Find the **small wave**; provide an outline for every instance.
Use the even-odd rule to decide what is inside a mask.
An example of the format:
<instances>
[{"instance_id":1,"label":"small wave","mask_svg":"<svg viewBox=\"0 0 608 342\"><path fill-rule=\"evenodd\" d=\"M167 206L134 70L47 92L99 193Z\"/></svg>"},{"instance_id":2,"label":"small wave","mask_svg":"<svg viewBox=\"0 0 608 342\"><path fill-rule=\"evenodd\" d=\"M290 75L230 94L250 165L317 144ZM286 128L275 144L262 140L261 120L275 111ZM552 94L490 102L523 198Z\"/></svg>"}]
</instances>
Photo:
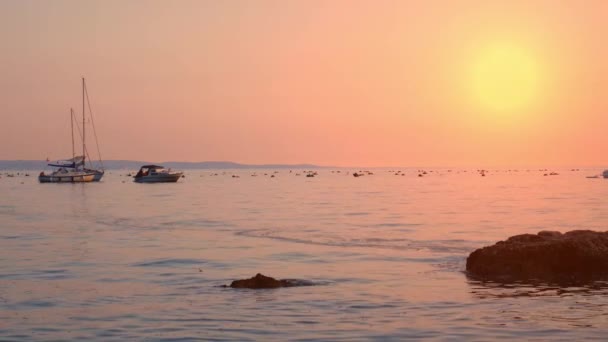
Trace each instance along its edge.
<instances>
[{"instance_id":1,"label":"small wave","mask_svg":"<svg viewBox=\"0 0 608 342\"><path fill-rule=\"evenodd\" d=\"M453 272L465 272L466 266L466 257L460 256L455 257L449 257L445 259L440 262L433 264L438 269L442 271Z\"/></svg>"},{"instance_id":2,"label":"small wave","mask_svg":"<svg viewBox=\"0 0 608 342\"><path fill-rule=\"evenodd\" d=\"M270 258L277 260L286 261L305 261L308 263L328 263L328 261L315 255L305 253L291 252L286 252L284 253L278 253L270 255Z\"/></svg>"},{"instance_id":3,"label":"small wave","mask_svg":"<svg viewBox=\"0 0 608 342\"><path fill-rule=\"evenodd\" d=\"M124 277L122 278L102 278L96 279L97 282L104 283L127 283L133 281L131 280L133 279Z\"/></svg>"},{"instance_id":4,"label":"small wave","mask_svg":"<svg viewBox=\"0 0 608 342\"><path fill-rule=\"evenodd\" d=\"M415 240L403 238L382 238L372 237L368 238L346 239L331 236L321 237L317 239L308 239L299 237L283 235L277 231L266 229L256 229L236 232L237 235L258 238L263 238L295 243L341 247L355 247L406 250L415 251L426 250L439 253L449 253L466 254L475 249L471 241L457 239L447 240Z\"/></svg>"},{"instance_id":5,"label":"small wave","mask_svg":"<svg viewBox=\"0 0 608 342\"><path fill-rule=\"evenodd\" d=\"M604 281L598 281L577 285L565 285L542 283L521 282L503 283L473 279L469 279L469 285L471 288L471 293L480 299L491 298L533 297L568 297L576 295L581 296L604 296L608 295L608 282Z\"/></svg>"},{"instance_id":6,"label":"small wave","mask_svg":"<svg viewBox=\"0 0 608 342\"><path fill-rule=\"evenodd\" d=\"M8 273L0 274L0 279L27 279L50 280L60 280L74 278L73 274L67 270L63 269L51 269L49 270L32 270L21 273Z\"/></svg>"},{"instance_id":7,"label":"small wave","mask_svg":"<svg viewBox=\"0 0 608 342\"><path fill-rule=\"evenodd\" d=\"M15 306L18 307L23 307L42 308L47 308L56 306L56 304L52 302L43 300L26 300L28 301L23 301L16 304Z\"/></svg>"},{"instance_id":8,"label":"small wave","mask_svg":"<svg viewBox=\"0 0 608 342\"><path fill-rule=\"evenodd\" d=\"M141 224L137 224L135 223L136 221L132 219L128 218L116 218L110 219L102 218L104 219L99 219L95 221L95 223L101 225L116 228L118 227L122 229L125 228L134 228L139 229L139 228L143 229L147 228L147 227Z\"/></svg>"},{"instance_id":9,"label":"small wave","mask_svg":"<svg viewBox=\"0 0 608 342\"><path fill-rule=\"evenodd\" d=\"M16 207L11 205L0 205L0 214L14 214L16 211Z\"/></svg>"},{"instance_id":10,"label":"small wave","mask_svg":"<svg viewBox=\"0 0 608 342\"><path fill-rule=\"evenodd\" d=\"M150 217L145 220L137 220L130 218L119 218L109 219L103 218L96 220L97 224L121 229L128 228L140 230L162 230L175 227L183 229L186 227L226 227L230 226L226 222L214 220L202 219L177 220L165 221L159 217L155 218Z\"/></svg>"},{"instance_id":11,"label":"small wave","mask_svg":"<svg viewBox=\"0 0 608 342\"><path fill-rule=\"evenodd\" d=\"M207 264L208 262L203 260L197 259L159 259L161 260L147 261L143 262L134 264L133 266L138 267L166 267L173 266L192 265L196 265Z\"/></svg>"},{"instance_id":12,"label":"small wave","mask_svg":"<svg viewBox=\"0 0 608 342\"><path fill-rule=\"evenodd\" d=\"M281 279L286 281L290 284L289 287L304 286L317 286L328 285L331 283L327 281L316 281L300 279L291 279L287 278L289 279Z\"/></svg>"},{"instance_id":13,"label":"small wave","mask_svg":"<svg viewBox=\"0 0 608 342\"><path fill-rule=\"evenodd\" d=\"M377 227L386 227L395 228L416 227L421 226L424 224L420 223L379 223L372 226Z\"/></svg>"},{"instance_id":14,"label":"small wave","mask_svg":"<svg viewBox=\"0 0 608 342\"><path fill-rule=\"evenodd\" d=\"M164 222L161 224L164 226L192 226L201 227L199 226L208 227L216 227L227 226L226 222L212 220L200 219L195 219L191 220L183 220Z\"/></svg>"},{"instance_id":15,"label":"small wave","mask_svg":"<svg viewBox=\"0 0 608 342\"><path fill-rule=\"evenodd\" d=\"M369 212L348 212L350 213L346 213L343 215L350 216L364 216L369 215Z\"/></svg>"}]
</instances>

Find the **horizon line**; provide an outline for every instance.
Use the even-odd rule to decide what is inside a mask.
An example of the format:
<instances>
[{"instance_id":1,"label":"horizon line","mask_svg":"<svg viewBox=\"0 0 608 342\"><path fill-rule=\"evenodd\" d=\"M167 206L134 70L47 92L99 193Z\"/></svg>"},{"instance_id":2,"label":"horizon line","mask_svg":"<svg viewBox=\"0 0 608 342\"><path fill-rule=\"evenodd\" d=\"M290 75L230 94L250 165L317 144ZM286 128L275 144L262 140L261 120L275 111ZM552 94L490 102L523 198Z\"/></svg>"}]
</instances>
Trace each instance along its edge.
<instances>
[{"instance_id":1,"label":"horizon line","mask_svg":"<svg viewBox=\"0 0 608 342\"><path fill-rule=\"evenodd\" d=\"M128 163L159 164L169 164L173 163L192 164L233 164L246 167L248 166L257 167L267 166L288 167L301 167L303 166L317 168L340 168L363 169L367 168L372 169L388 169L392 168L396 169L403 168L409 169L416 168L422 169L426 168L483 169L489 168L500 169L510 168L513 169L528 169L567 168L573 169L582 168L606 168L606 165L578 165L572 164L568 165L564 164L560 165L495 165L478 166L464 165L458 166L432 165L420 166L422 165L400 166L346 166L324 165L311 163L246 163L224 160L188 161L171 160L156 162L143 160L127 159L107 159L103 163L122 162ZM41 159L0 159L0 163L6 162L11 163L23 162L26 163L47 163L47 160Z\"/></svg>"}]
</instances>

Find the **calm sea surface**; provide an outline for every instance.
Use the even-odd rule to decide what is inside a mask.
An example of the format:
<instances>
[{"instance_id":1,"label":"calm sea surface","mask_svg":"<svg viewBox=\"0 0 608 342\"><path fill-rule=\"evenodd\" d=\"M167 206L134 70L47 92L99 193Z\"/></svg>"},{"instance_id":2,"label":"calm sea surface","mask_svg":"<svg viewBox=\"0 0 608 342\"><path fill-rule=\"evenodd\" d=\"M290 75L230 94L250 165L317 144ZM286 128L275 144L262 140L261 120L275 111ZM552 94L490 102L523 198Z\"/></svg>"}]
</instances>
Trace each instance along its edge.
<instances>
[{"instance_id":1,"label":"calm sea surface","mask_svg":"<svg viewBox=\"0 0 608 342\"><path fill-rule=\"evenodd\" d=\"M264 170L190 170L177 184L134 184L124 171L110 171L99 184L38 184L35 171L31 177L0 175L0 340L224 340L402 340L411 339L466 340L521 339L530 340L605 340L608 335L608 291L601 285L574 288L478 283L464 275L465 259L472 250L521 233L535 233L541 230L608 229L608 180L584 178L601 170L558 170L558 176L543 176L546 171L490 171L484 178L474 171L436 169L421 178L415 170L403 169L406 176L396 176L388 170L372 170L375 174L357 178L344 169L339 173L322 168L316 178L305 177L301 170ZM313 281L318 285L268 290L239 290L219 287L236 279L249 278L259 272L277 278L295 278Z\"/></svg>"}]
</instances>

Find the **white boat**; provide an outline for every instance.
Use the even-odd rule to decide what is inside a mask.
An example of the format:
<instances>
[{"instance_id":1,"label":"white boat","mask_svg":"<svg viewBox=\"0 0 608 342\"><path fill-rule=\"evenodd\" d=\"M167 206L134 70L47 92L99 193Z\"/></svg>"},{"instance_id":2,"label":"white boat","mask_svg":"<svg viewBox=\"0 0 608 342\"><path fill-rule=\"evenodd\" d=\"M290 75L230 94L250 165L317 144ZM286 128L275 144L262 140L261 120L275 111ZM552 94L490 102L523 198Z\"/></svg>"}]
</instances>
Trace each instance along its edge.
<instances>
[{"instance_id":1,"label":"white boat","mask_svg":"<svg viewBox=\"0 0 608 342\"><path fill-rule=\"evenodd\" d=\"M89 171L79 169L84 160L84 156L78 156L67 160L59 161L53 163L49 163L48 166L58 168L50 173L41 172L39 176L39 183L68 183L91 182L94 180L95 174Z\"/></svg>"},{"instance_id":2,"label":"white boat","mask_svg":"<svg viewBox=\"0 0 608 342\"><path fill-rule=\"evenodd\" d=\"M44 183L86 182L100 181L105 173L101 159L97 137L86 85L85 79L82 77L82 131L76 126L82 142L82 155L76 157L74 147L74 123L75 119L74 112L71 108L72 148L72 158L65 160L56 162L48 165L57 168L56 170L46 175L43 171L39 176L39 182ZM91 165L87 167L86 162L87 156L89 156L86 144L86 109L85 104L88 104L89 112L95 138L99 160L100 168L95 168Z\"/></svg>"},{"instance_id":3,"label":"white boat","mask_svg":"<svg viewBox=\"0 0 608 342\"><path fill-rule=\"evenodd\" d=\"M60 168L50 174L45 174L43 171L39 176L39 183L71 183L92 182L95 176L94 173L90 173L85 171L71 170L64 168Z\"/></svg>"},{"instance_id":4,"label":"white boat","mask_svg":"<svg viewBox=\"0 0 608 342\"><path fill-rule=\"evenodd\" d=\"M173 171L162 166L156 165L143 165L134 177L134 182L143 183L154 183L173 182L177 182L182 176L184 172L178 171Z\"/></svg>"},{"instance_id":5,"label":"white boat","mask_svg":"<svg viewBox=\"0 0 608 342\"><path fill-rule=\"evenodd\" d=\"M44 171L40 173L38 179L40 183L71 183L92 182L95 178L95 173L87 170L83 168L85 160L85 156L75 156L73 127L74 117L73 111L71 108L72 145L72 158L51 163L47 165L56 168L53 172L46 174Z\"/></svg>"},{"instance_id":6,"label":"white boat","mask_svg":"<svg viewBox=\"0 0 608 342\"><path fill-rule=\"evenodd\" d=\"M100 177L96 180L99 170L81 169L83 157L79 156L65 161L61 161L56 164L47 164L49 166L58 168L50 173L41 172L39 176L39 183L64 183L89 182L98 181ZM80 160L80 163L64 164L59 164L75 160L74 159Z\"/></svg>"}]
</instances>

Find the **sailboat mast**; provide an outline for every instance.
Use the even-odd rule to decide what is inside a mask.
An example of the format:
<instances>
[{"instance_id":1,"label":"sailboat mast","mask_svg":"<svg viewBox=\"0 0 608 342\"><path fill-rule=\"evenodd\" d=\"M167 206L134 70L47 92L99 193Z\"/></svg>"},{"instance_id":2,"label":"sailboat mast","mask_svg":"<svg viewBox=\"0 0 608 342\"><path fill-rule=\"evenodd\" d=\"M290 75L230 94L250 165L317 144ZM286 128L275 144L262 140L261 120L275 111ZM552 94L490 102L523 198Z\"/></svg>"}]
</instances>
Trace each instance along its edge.
<instances>
[{"instance_id":1,"label":"sailboat mast","mask_svg":"<svg viewBox=\"0 0 608 342\"><path fill-rule=\"evenodd\" d=\"M85 80L83 76L82 81L82 110L83 130L83 135L82 140L83 146L83 169L85 165L86 154L85 149L86 151L85 134Z\"/></svg>"},{"instance_id":2,"label":"sailboat mast","mask_svg":"<svg viewBox=\"0 0 608 342\"><path fill-rule=\"evenodd\" d=\"M73 128L74 120L74 115L73 108L70 108L71 120L71 129L72 147L72 157L75 162L75 153L74 134Z\"/></svg>"}]
</instances>

